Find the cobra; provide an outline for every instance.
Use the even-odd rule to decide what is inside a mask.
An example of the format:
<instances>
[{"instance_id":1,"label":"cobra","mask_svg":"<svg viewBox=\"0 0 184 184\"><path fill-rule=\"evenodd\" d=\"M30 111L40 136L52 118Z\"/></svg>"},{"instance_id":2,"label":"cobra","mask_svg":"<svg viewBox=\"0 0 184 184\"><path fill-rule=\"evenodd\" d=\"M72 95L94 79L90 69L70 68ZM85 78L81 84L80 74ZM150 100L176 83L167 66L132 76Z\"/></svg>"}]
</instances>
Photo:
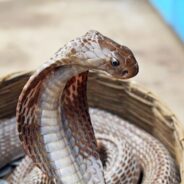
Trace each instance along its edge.
<instances>
[{"instance_id":1,"label":"cobra","mask_svg":"<svg viewBox=\"0 0 184 184\"><path fill-rule=\"evenodd\" d=\"M86 92L88 70L94 70L103 71L113 77L121 79L126 79L135 76L138 72L138 64L131 50L124 46L120 45L96 31L89 31L85 35L71 41L56 53L53 57L34 73L25 86L19 98L17 108L17 120L19 137L27 156L11 178L10 183L41 183L74 184L102 184L106 183L113 184L134 184L141 182L145 184L164 184L168 183L179 184L179 175L173 160L164 146L145 132L127 123L115 116L100 110L91 109L92 118L94 123L92 124L88 108Z\"/></svg>"}]
</instances>

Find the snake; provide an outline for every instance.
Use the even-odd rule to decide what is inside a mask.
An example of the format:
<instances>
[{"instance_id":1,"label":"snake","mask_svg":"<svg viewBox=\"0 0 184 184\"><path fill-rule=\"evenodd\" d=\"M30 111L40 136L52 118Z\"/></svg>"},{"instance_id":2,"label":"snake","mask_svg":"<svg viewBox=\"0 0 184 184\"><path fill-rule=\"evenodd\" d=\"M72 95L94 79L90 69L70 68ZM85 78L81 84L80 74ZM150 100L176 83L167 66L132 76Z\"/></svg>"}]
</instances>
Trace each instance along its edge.
<instances>
[{"instance_id":1,"label":"snake","mask_svg":"<svg viewBox=\"0 0 184 184\"><path fill-rule=\"evenodd\" d=\"M104 72L111 77L117 78L121 80L127 79L136 76L139 70L138 64L132 51L127 47L119 44L97 31L91 30L84 35L69 42L60 49L32 75L24 87L18 100L16 112L16 117L0 122L1 141L0 144L0 168L12 160L25 154L25 157L10 176L8 177L7 182L11 184L116 184L180 184L180 179L179 172L176 163L166 148L159 141L143 130L127 122L116 115L101 109L89 108L86 96L88 74L89 70Z\"/></svg>"}]
</instances>

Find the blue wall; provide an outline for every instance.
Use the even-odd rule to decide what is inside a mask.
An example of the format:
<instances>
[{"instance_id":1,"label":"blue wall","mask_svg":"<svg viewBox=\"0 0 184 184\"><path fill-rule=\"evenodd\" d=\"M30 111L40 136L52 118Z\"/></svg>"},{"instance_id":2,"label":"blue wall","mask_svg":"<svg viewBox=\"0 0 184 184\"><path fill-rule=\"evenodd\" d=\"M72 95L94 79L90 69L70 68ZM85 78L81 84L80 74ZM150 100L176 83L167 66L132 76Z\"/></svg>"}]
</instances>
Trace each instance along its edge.
<instances>
[{"instance_id":1,"label":"blue wall","mask_svg":"<svg viewBox=\"0 0 184 184\"><path fill-rule=\"evenodd\" d=\"M172 26L175 31L179 36L182 40L184 43L184 0L150 0L151 4L158 10L161 15L170 26Z\"/></svg>"}]
</instances>

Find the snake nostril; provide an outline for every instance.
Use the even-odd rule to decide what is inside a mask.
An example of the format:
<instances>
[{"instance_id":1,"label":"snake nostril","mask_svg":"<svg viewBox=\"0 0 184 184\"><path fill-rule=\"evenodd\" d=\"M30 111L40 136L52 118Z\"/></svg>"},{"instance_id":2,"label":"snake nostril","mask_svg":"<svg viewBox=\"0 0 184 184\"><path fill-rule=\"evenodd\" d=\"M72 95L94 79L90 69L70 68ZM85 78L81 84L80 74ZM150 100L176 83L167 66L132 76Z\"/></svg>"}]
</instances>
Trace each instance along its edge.
<instances>
[{"instance_id":1,"label":"snake nostril","mask_svg":"<svg viewBox=\"0 0 184 184\"><path fill-rule=\"evenodd\" d=\"M123 70L122 73L123 76L126 76L128 74L128 70Z\"/></svg>"}]
</instances>

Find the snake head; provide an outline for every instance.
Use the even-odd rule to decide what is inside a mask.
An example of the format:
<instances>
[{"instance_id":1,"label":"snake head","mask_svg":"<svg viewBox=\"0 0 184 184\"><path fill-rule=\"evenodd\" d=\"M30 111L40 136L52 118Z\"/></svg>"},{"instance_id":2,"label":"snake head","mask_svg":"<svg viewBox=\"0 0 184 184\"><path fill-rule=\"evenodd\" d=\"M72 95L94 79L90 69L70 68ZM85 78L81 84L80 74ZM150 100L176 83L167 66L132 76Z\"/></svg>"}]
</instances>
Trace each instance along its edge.
<instances>
[{"instance_id":1,"label":"snake head","mask_svg":"<svg viewBox=\"0 0 184 184\"><path fill-rule=\"evenodd\" d=\"M119 49L115 50L116 51L111 51L111 57L109 57L109 60L102 65L101 68L103 68L103 69L114 77L123 79L127 79L133 77L138 74L139 69L138 64L131 50L128 48L124 46L120 46Z\"/></svg>"},{"instance_id":2,"label":"snake head","mask_svg":"<svg viewBox=\"0 0 184 184\"><path fill-rule=\"evenodd\" d=\"M87 32L82 38L82 46L86 48L85 57L88 58L88 64L92 64L95 69L102 70L110 74L114 77L118 78L125 79L133 77L137 74L139 69L138 64L131 50L125 46L123 46L115 42L109 38L96 31L91 31Z\"/></svg>"}]
</instances>

